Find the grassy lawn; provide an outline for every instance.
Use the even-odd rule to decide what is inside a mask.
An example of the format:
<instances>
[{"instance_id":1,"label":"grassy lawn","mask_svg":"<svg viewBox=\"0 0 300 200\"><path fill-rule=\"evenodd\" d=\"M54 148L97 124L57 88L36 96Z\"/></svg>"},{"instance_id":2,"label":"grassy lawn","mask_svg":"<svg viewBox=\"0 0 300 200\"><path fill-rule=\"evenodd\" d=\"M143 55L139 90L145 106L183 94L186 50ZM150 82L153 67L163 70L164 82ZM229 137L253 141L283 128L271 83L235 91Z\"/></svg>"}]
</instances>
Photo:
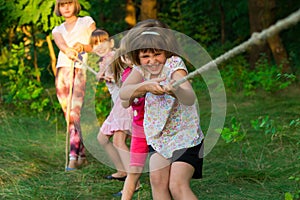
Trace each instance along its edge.
<instances>
[{"instance_id":1,"label":"grassy lawn","mask_svg":"<svg viewBox=\"0 0 300 200\"><path fill-rule=\"evenodd\" d=\"M289 180L289 177L294 176L300 177L300 142L299 125L294 127L290 125L291 120L300 120L300 88L295 86L274 94L259 92L253 97L246 97L241 94L235 94L227 93L227 114L225 127L230 127L231 118L235 117L241 124L242 129L247 135L240 143L226 143L221 137L214 148L205 158L203 179L191 181L192 187L199 199L208 199L265 200L284 199L286 191L295 194L299 189L299 181ZM1 104L0 114L0 199L99 199L103 200L118 199L111 195L122 188L123 182L104 180L103 176L115 171L100 162L88 152L89 164L80 170L64 173L65 155L65 127L64 120L60 114L53 115L43 114L35 115L13 114ZM148 174L144 173L141 179L144 188L135 195L135 199L151 199L151 193ZM199 99L202 111L201 117L204 129L209 120L209 98L204 96ZM261 116L269 116L271 126L259 131L255 130L251 125L251 120L256 120ZM264 133L273 126L276 130L276 134Z\"/></svg>"}]
</instances>

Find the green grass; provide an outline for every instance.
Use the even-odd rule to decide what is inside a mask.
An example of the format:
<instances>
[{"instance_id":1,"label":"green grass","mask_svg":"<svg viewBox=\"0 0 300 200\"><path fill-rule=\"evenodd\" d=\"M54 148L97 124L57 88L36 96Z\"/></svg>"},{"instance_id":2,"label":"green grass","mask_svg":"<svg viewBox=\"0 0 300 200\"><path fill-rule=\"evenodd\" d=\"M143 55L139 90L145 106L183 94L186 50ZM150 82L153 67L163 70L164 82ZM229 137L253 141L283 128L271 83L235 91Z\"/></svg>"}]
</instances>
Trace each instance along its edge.
<instances>
[{"instance_id":1,"label":"green grass","mask_svg":"<svg viewBox=\"0 0 300 200\"><path fill-rule=\"evenodd\" d=\"M228 127L232 116L235 116L247 133L246 138L239 143L226 143L220 138L212 151L205 157L204 168L204 177L200 180L192 180L191 186L199 199L268 200L283 199L286 192L295 193L299 188L298 183L288 178L293 175L300 176L300 139L299 128L283 128L273 137L265 134L261 131L255 131L251 126L250 121L256 119L260 116L270 116L278 127L287 127L291 120L300 118L299 86L290 88L274 94L259 92L253 97L245 97L241 94L235 94L227 93L227 114L225 126ZM49 117L43 114L35 115L13 114L1 104L0 120L0 199L99 199L107 200L114 199L111 194L119 191L122 187L122 182L106 180L102 177L115 171L101 163L88 153L89 164L80 170L68 173L64 172L65 156L65 127L64 120L60 113ZM141 179L144 188L135 195L135 199L151 199L151 192L148 174L144 173ZM201 117L204 131L209 121L209 98L204 96L200 98Z\"/></svg>"}]
</instances>

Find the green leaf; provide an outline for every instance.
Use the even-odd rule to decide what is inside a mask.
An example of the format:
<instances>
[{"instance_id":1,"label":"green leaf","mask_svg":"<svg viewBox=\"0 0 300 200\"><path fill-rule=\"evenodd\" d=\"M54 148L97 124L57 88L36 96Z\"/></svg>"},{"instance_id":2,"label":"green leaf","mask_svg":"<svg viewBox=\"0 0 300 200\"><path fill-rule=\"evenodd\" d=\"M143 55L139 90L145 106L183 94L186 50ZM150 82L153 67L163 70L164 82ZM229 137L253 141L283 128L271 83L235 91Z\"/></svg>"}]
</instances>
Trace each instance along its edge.
<instances>
[{"instance_id":1,"label":"green leaf","mask_svg":"<svg viewBox=\"0 0 300 200\"><path fill-rule=\"evenodd\" d=\"M293 200L293 196L290 192L286 192L285 195L285 200Z\"/></svg>"}]
</instances>

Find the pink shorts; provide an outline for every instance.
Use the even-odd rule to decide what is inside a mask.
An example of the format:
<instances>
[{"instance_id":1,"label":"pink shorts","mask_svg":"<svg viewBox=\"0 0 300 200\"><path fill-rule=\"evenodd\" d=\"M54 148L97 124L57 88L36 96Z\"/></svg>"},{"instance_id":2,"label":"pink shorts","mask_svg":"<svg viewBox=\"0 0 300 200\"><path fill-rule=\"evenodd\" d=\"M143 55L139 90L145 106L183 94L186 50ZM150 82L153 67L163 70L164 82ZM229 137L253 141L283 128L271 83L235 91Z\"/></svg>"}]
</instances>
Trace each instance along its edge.
<instances>
[{"instance_id":1,"label":"pink shorts","mask_svg":"<svg viewBox=\"0 0 300 200\"><path fill-rule=\"evenodd\" d=\"M145 163L148 153L148 147L144 132L144 130L143 126L140 126L133 123L132 126L132 135L130 149L130 166L139 166L143 167Z\"/></svg>"}]
</instances>

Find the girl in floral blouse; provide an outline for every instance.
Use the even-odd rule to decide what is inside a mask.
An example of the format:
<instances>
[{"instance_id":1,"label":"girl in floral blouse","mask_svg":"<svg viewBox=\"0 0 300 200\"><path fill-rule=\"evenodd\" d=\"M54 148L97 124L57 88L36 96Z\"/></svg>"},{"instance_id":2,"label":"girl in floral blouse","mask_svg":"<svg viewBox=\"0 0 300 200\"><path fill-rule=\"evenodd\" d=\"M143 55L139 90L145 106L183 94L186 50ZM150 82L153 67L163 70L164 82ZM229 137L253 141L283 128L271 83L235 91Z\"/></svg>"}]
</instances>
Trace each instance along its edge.
<instances>
[{"instance_id":1,"label":"girl in floral blouse","mask_svg":"<svg viewBox=\"0 0 300 200\"><path fill-rule=\"evenodd\" d=\"M136 28L135 32L130 31L134 37L129 40L128 49L130 58L135 65L131 73L124 83L120 91L120 96L123 101L131 102L137 97L145 95L145 105L144 128L146 138L151 154L149 163L150 175L150 179L153 199L197 199L190 187L190 180L193 178L201 178L203 161L202 150L202 142L204 137L200 127L200 121L195 103L196 97L192 87L188 81L175 88L171 84L187 75L187 69L182 59L178 57L179 51L176 40L170 29L166 29L158 27L149 27L147 28Z\"/></svg>"}]
</instances>

